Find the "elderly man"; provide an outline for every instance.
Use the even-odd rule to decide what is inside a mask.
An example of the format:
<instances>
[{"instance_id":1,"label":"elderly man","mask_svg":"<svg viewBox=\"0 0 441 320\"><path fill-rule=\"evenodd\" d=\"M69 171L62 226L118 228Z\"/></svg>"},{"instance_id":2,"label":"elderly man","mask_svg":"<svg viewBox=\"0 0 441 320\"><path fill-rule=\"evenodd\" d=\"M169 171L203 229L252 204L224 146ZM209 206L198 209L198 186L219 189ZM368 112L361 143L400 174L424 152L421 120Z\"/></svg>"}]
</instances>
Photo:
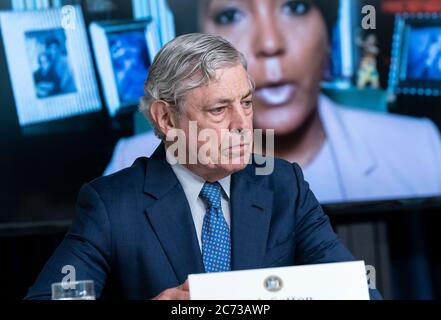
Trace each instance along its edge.
<instances>
[{"instance_id":1,"label":"elderly man","mask_svg":"<svg viewBox=\"0 0 441 320\"><path fill-rule=\"evenodd\" d=\"M76 280L94 280L97 296L130 299L189 299L188 286L186 281L189 274L344 261L353 260L352 256L335 235L327 218L304 179L298 165L275 159L271 172L261 176L257 172L260 166L252 155L253 82L248 73L245 59L230 43L220 37L198 34L191 34L179 37L167 44L156 57L147 80L141 109L151 121L157 134L163 141L151 158L140 158L129 168L107 177L103 177L83 186L79 195L77 216L65 238L45 267L26 297L32 299L50 298L50 284L63 280L62 268L67 265L75 268ZM375 297L379 297L378 292L371 292Z\"/></svg>"}]
</instances>

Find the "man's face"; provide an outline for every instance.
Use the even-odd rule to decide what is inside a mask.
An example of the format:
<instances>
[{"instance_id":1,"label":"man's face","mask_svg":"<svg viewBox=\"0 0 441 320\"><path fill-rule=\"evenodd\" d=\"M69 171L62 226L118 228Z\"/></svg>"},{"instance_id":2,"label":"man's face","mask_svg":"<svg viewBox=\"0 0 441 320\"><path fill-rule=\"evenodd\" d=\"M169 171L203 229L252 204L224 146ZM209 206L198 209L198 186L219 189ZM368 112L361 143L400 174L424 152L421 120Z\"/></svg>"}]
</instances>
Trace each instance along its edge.
<instances>
[{"instance_id":1,"label":"man's face","mask_svg":"<svg viewBox=\"0 0 441 320\"><path fill-rule=\"evenodd\" d=\"M49 70L51 65L49 60L47 56L45 55L41 55L39 58L39 62L41 70L45 73L47 73Z\"/></svg>"},{"instance_id":2,"label":"man's face","mask_svg":"<svg viewBox=\"0 0 441 320\"><path fill-rule=\"evenodd\" d=\"M58 59L61 53L61 51L59 45L55 43L53 43L48 47L47 51L51 58L51 59L56 60Z\"/></svg>"},{"instance_id":3,"label":"man's face","mask_svg":"<svg viewBox=\"0 0 441 320\"><path fill-rule=\"evenodd\" d=\"M252 149L253 112L252 99L253 89L246 70L239 64L235 66L216 70L216 77L205 85L191 90L187 95L183 104L181 113L175 118L177 128L185 132L187 139L187 158L197 156L198 161L196 165L186 165L189 169L201 175L210 176L210 172L217 172L216 176L226 176L244 168L248 162ZM197 125L197 142L191 130L192 123Z\"/></svg>"}]
</instances>

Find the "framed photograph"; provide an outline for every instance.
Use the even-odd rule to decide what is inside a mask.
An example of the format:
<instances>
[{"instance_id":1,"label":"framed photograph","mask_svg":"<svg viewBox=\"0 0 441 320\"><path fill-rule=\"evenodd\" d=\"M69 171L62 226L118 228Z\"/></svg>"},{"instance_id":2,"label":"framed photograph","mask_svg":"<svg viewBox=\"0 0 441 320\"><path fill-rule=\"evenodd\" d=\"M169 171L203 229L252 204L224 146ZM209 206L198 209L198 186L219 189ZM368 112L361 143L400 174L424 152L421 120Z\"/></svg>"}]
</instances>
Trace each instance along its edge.
<instances>
[{"instance_id":1,"label":"framed photograph","mask_svg":"<svg viewBox=\"0 0 441 320\"><path fill-rule=\"evenodd\" d=\"M144 95L144 83L147 77L150 66L156 54L160 48L160 40L157 33L157 29L151 19L149 19L140 21L120 21L100 23L92 23L90 29L94 50L101 82L103 87L106 104L110 115L114 116L124 111L132 110L138 106L140 98Z\"/></svg>"},{"instance_id":2,"label":"framed photograph","mask_svg":"<svg viewBox=\"0 0 441 320\"><path fill-rule=\"evenodd\" d=\"M437 96L441 95L441 13L427 13L425 14L404 14L396 16L395 29L393 40L392 61L389 79L389 91L396 94L414 95Z\"/></svg>"},{"instance_id":3,"label":"framed photograph","mask_svg":"<svg viewBox=\"0 0 441 320\"><path fill-rule=\"evenodd\" d=\"M20 125L25 126L70 117L101 110L101 104L85 27L81 10L79 6L71 7L70 15L71 23L68 28L62 24L65 17L61 9L54 9L42 11L0 12L0 22L14 98Z\"/></svg>"}]
</instances>

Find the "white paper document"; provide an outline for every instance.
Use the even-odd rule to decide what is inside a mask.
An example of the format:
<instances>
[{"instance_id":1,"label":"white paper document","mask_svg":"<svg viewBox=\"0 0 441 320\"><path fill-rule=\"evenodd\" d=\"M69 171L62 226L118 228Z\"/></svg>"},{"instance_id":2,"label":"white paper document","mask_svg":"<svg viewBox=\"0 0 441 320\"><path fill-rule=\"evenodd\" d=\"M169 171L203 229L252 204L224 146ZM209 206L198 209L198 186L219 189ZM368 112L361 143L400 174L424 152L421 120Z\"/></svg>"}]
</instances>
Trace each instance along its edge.
<instances>
[{"instance_id":1,"label":"white paper document","mask_svg":"<svg viewBox=\"0 0 441 320\"><path fill-rule=\"evenodd\" d=\"M251 270L226 272L222 273L212 273L189 275L190 296L192 300L369 300L369 292L364 261L334 263Z\"/></svg>"}]
</instances>

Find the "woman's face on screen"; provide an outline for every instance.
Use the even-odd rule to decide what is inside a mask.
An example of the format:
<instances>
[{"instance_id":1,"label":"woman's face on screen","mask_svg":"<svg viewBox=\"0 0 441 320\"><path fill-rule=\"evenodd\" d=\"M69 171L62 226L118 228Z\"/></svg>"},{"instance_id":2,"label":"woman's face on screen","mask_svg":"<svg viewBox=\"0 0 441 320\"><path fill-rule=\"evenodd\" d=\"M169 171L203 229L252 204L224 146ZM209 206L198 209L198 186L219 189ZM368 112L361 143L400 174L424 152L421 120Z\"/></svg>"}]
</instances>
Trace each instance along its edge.
<instances>
[{"instance_id":1,"label":"woman's face on screen","mask_svg":"<svg viewBox=\"0 0 441 320\"><path fill-rule=\"evenodd\" d=\"M201 0L205 7L202 22L203 32L222 36L228 40L240 51L246 56L249 66L249 71L256 81L255 108L255 127L263 129L275 129L276 135L284 135L297 131L316 107L317 98L325 64L328 43L325 23L319 11L313 5L311 1L285 0Z\"/></svg>"}]
</instances>

